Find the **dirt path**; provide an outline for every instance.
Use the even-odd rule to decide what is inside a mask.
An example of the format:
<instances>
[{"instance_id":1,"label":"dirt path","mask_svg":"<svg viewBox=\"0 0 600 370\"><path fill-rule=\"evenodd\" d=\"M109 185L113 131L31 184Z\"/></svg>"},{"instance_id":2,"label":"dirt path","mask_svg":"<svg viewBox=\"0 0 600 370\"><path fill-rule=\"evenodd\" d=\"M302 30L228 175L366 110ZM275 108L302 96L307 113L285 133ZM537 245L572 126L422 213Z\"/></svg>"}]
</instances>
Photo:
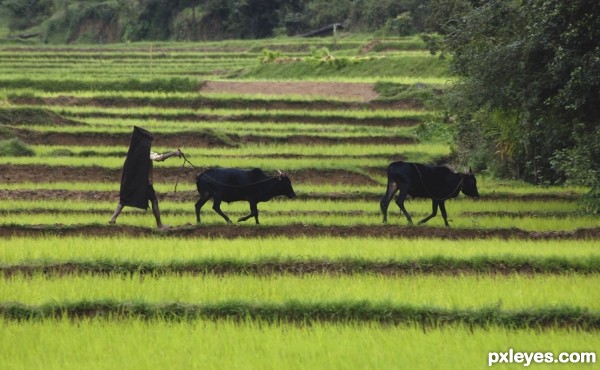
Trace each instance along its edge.
<instances>
[{"instance_id":1,"label":"dirt path","mask_svg":"<svg viewBox=\"0 0 600 370\"><path fill-rule=\"evenodd\" d=\"M262 95L291 95L316 96L328 99L335 98L343 100L368 101L376 99L379 95L374 91L372 83L351 83L329 82L309 82L293 81L285 82L263 81L247 81L242 82L236 81L209 81L201 88L201 92L212 93L218 93Z\"/></svg>"}]
</instances>

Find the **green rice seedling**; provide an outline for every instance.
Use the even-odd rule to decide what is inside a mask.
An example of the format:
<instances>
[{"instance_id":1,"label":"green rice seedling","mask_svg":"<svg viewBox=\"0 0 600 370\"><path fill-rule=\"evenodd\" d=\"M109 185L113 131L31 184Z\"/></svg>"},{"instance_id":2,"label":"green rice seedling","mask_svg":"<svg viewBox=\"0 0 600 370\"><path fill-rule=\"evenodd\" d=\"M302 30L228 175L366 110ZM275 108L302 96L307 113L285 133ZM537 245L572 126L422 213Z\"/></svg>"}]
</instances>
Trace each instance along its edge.
<instances>
[{"instance_id":1,"label":"green rice seedling","mask_svg":"<svg viewBox=\"0 0 600 370\"><path fill-rule=\"evenodd\" d=\"M166 238L160 235L135 238L115 235L110 237L92 236L49 236L43 237L13 237L4 240L0 255L0 265L25 265L48 264L75 261L87 262L104 261L111 263L119 262L168 264L189 261L241 261L251 263L263 260L297 261L320 260L338 261L351 259L380 262L391 261L408 261L421 259L448 258L477 260L498 259L523 259L537 260L566 258L570 260L584 262L600 256L600 242L596 240L515 240L493 239L443 240L435 238L399 239L364 237L328 237L318 236L290 237L283 235L276 237L224 239L214 238Z\"/></svg>"},{"instance_id":2,"label":"green rice seedling","mask_svg":"<svg viewBox=\"0 0 600 370\"><path fill-rule=\"evenodd\" d=\"M315 132L324 137L340 137L349 138L358 136L373 137L379 137L384 136L414 138L414 125L406 127L398 126L391 127L363 125L359 122L355 124L347 124L343 122L333 121L327 124L320 124L296 122L277 122L277 118L266 122L256 122L250 121L242 123L234 121L205 121L201 122L191 121L178 121L174 122L161 120L146 119L142 120L134 119L102 119L90 118L85 121L93 125L92 129L104 128L108 131L117 130L121 128L131 129L132 126L143 126L153 131L158 135L162 132L195 131L208 128L221 130L228 134L241 135L239 136L254 135L263 137L280 136L303 135L312 136ZM78 132L73 128L69 128L66 132ZM83 128L79 132L90 131L88 126L88 131ZM113 125L114 121L119 123ZM59 132L63 130L55 130Z\"/></svg>"},{"instance_id":3,"label":"green rice seedling","mask_svg":"<svg viewBox=\"0 0 600 370\"><path fill-rule=\"evenodd\" d=\"M50 302L103 301L122 301L157 303L222 303L230 301L271 303L282 304L288 302L322 303L331 302L356 302L365 301L398 305L407 304L417 306L457 309L478 309L497 306L507 310L528 309L539 307L570 307L600 311L600 293L596 288L600 282L598 275L475 276L407 276L399 278L376 275L331 276L317 275L289 276L229 276L225 278L218 276L173 276L141 277L134 274L130 277L78 275L52 279L42 276L25 277L16 275L0 280L0 302L18 302L29 305L40 305Z\"/></svg>"},{"instance_id":4,"label":"green rice seedling","mask_svg":"<svg viewBox=\"0 0 600 370\"><path fill-rule=\"evenodd\" d=\"M133 319L124 321L105 319L88 319L75 322L65 318L57 320L2 322L0 336L2 347L0 354L0 366L20 370L42 367L49 370L81 367L97 370L120 368L126 362L129 369L278 369L285 368L302 370L339 369L388 369L401 367L415 369L450 368L460 370L482 369L487 365L489 352L508 352L509 348L522 352L547 352L551 353L595 351L600 345L597 333L564 329L534 330L516 330L505 328L471 328L464 326L424 329L415 326L396 327L374 324L350 324L342 325L318 323L308 326L245 321L178 321ZM524 364L497 364L507 368L521 368ZM591 368L594 364L577 364L571 366L584 369ZM537 367L545 365L533 363Z\"/></svg>"},{"instance_id":5,"label":"green rice seedling","mask_svg":"<svg viewBox=\"0 0 600 370\"><path fill-rule=\"evenodd\" d=\"M544 218L548 216L573 213L576 204L572 202L556 201L547 202L539 201L528 202L504 200L483 201L475 203L468 199L462 199L452 202L454 213L471 217L492 216L496 213L508 217L513 213L515 217L527 216L532 217ZM380 215L379 205L376 201L354 200L334 200L318 199L294 200L276 198L264 205L265 211L271 213L300 212L321 214L345 212L350 213ZM48 199L39 201L15 200L8 200L0 203L0 209L5 211L35 209L61 210L65 212L71 210L84 210L89 206L91 210L102 209L105 202L74 201L66 203L59 200L53 201ZM8 189L43 190L49 190L53 189L77 191L118 191L119 184L78 183L74 184L58 183L49 184L33 184L13 185L7 186ZM167 200L161 202L162 208L175 212L184 212L189 209L194 198L193 194L186 204L179 201L174 202ZM426 215L430 210L430 203L426 200L411 200L410 205L417 215ZM242 202L225 205L235 212L246 210L247 205ZM172 184L158 184L159 193L169 193L173 191ZM304 194L304 186L299 185L298 192ZM392 212L400 216L399 209ZM502 204L502 211L497 211Z\"/></svg>"},{"instance_id":6,"label":"green rice seedling","mask_svg":"<svg viewBox=\"0 0 600 370\"><path fill-rule=\"evenodd\" d=\"M272 143L272 144L250 143L234 147L213 147L201 148L189 147L183 148L187 157L191 160L197 157L234 157L247 156L249 152L254 156L263 156L284 157L288 156L305 157L315 156L330 157L383 157L381 163L382 171L388 162L388 157L416 155L416 153L424 153L434 156L448 155L449 151L447 145L434 143L430 144L419 143L413 144L405 144L401 146L389 144L357 144L343 143L327 145L309 145ZM98 157L117 156L124 157L128 148L115 146L39 145L29 146L40 156L47 157L59 150L70 150L74 156L90 156L85 153L97 153ZM486 178L484 184L487 188L497 186L498 182ZM158 144L153 148L160 153L172 149ZM563 189L570 191L576 187L552 187L556 190ZM528 185L530 189L541 189L532 185ZM505 186L506 189L512 186Z\"/></svg>"},{"instance_id":7,"label":"green rice seedling","mask_svg":"<svg viewBox=\"0 0 600 370\"><path fill-rule=\"evenodd\" d=\"M576 204L571 201L534 201L528 202L504 200L482 201L474 202L465 198L449 202L450 218L453 228L483 229L518 229L536 231L565 231L580 228L599 228L598 219L577 213ZM371 225L376 228L382 220L377 197L370 201L359 199L341 201L321 199L303 200L276 199L260 206L265 225L284 225L296 224L333 226ZM40 223L49 225L57 223L68 225L82 225L102 222L102 213L109 214L114 204L106 201L94 202L73 201L66 203L59 201L9 201L0 204L0 223L5 224L19 223L24 225ZM184 225L195 221L194 203L198 198L192 184L179 187L189 192L177 202L166 200L161 203L161 208L172 225ZM48 191L53 189L75 191L96 191L113 192L114 201L117 202L119 185L107 183L102 184L90 183L68 184L58 183L52 184L10 185L7 189ZM145 212L133 209L126 209L122 221L125 225L148 226L148 218ZM407 203L410 212L416 217L424 217L430 213L431 203L426 200L413 200ZM244 201L221 205L222 209L233 216L241 216L248 213L248 205ZM203 224L222 224L222 219L207 206L202 210ZM407 227L407 221L398 209L389 212L390 218L389 222L399 228ZM173 192L173 184L161 184L156 186L160 197ZM427 225L413 227L423 228L443 226L441 218L433 218ZM303 185L298 185L295 190L300 197L315 195L307 192Z\"/></svg>"},{"instance_id":8,"label":"green rice seedling","mask_svg":"<svg viewBox=\"0 0 600 370\"><path fill-rule=\"evenodd\" d=\"M456 217L463 215L470 217L490 216L497 215L520 217L525 216L543 218L555 215L567 215L576 211L576 203L572 201L537 201L525 202L518 200L495 200L474 202L470 199L464 198L451 202L453 211ZM343 212L370 215L381 215L377 198L372 201L359 198L346 200L308 199L297 200L295 199L275 198L269 202L264 204L265 212L270 213L300 212L322 214ZM0 203L0 210L8 212L12 210L27 210L31 209L65 211L96 210L106 208L106 201L83 201L75 199L66 203L60 200L47 199L43 200L9 200ZM22 183L6 186L6 190L58 190L81 191L112 191L116 193L119 189L119 183ZM197 195L192 187L182 189L194 192L187 200L173 201L167 200L161 201L161 209L184 213L192 208ZM418 215L426 215L430 210L431 201L419 199L408 202L411 209ZM156 184L155 187L160 194L173 193L173 184ZM299 195L309 195L307 189L321 189L321 186L309 186L301 184L295 187ZM224 205L236 212L246 211L247 205L242 202ZM397 208L389 213L400 218L400 212Z\"/></svg>"},{"instance_id":9,"label":"green rice seedling","mask_svg":"<svg viewBox=\"0 0 600 370\"><path fill-rule=\"evenodd\" d=\"M266 171L274 171L278 169L284 169L288 171L308 169L318 170L323 169L335 170L342 169L359 173L361 167L373 167L381 161L376 158L349 158L329 157L321 158L317 157L300 160L293 158L272 158L262 157L254 158L250 156L235 158L230 157L224 158L207 157L201 160L203 168L218 166L222 167L261 168ZM16 165L85 167L98 166L110 169L118 169L123 166L124 158L112 157L98 157L94 158L82 157L68 157L58 156L56 157L0 157L0 165ZM173 161L162 163L157 163L154 168L169 167L174 168L181 167L182 163L178 161Z\"/></svg>"},{"instance_id":10,"label":"green rice seedling","mask_svg":"<svg viewBox=\"0 0 600 370\"><path fill-rule=\"evenodd\" d=\"M292 63L269 63L258 66L243 74L244 77L263 78L293 79L304 80L316 77L348 75L363 77L400 76L432 76L441 77L448 76L447 67L447 61L442 61L426 53L419 54L410 52L411 55L403 55L397 58L375 58L371 57L355 58L333 58L330 62L306 59ZM390 63L390 59L394 59L394 63Z\"/></svg>"},{"instance_id":11,"label":"green rice seedling","mask_svg":"<svg viewBox=\"0 0 600 370\"><path fill-rule=\"evenodd\" d=\"M599 222L596 217L591 216L567 214L568 215L538 217L527 215L520 215L516 217L505 215L470 214L465 216L451 213L448 220L454 229L496 230L494 229L535 231L546 232L598 228ZM261 220L263 225L276 226L298 225L315 226L338 226L342 227L359 226L369 226L378 227L381 223L381 216L374 213L378 206L372 205L372 213L355 212L351 211L325 212L311 211L313 213L290 211L296 203L289 204L287 211L273 213L269 202L261 207ZM17 215L20 225L54 225L58 224L76 226L92 225L104 222L98 214L90 213L44 213L21 214ZM122 225L151 227L153 221L146 212L130 209L119 220ZM184 226L196 221L192 213L175 213L168 216L169 224L173 226ZM223 225L223 219L208 207L201 212L203 225ZM419 227L424 229L443 226L442 220L438 217L421 226L407 226L406 219L390 220L390 224L397 224L399 228L408 227ZM247 203L238 203L234 205L225 205L220 208L226 213L240 216L248 213ZM8 212L4 212L0 217L0 225L10 225L15 223L15 216ZM190 202L189 210L193 207L194 202ZM245 223L246 227L250 227L252 223ZM429 213L415 213L424 216Z\"/></svg>"},{"instance_id":12,"label":"green rice seedling","mask_svg":"<svg viewBox=\"0 0 600 370\"><path fill-rule=\"evenodd\" d=\"M401 139L406 142L414 141L414 127L396 127L392 128L374 127L363 127L354 125L318 125L299 123L286 124L274 123L244 123L243 131L239 129L240 122L207 122L201 123L191 122L187 128L185 123L179 126L170 124L164 121L149 122L141 120L128 120L126 125L118 126L106 125L64 126L60 127L50 126L31 126L27 127L30 131L48 133L67 133L91 136L102 133L121 134L130 134L131 127L142 125L152 131L159 138L161 134L177 133L186 134L207 134L214 133L210 130L218 130L222 135L245 136L256 136L264 139L277 140L284 140L294 136L313 137L317 142L319 138L326 138L332 141L337 140L341 143L346 139L360 138L367 140L374 138L388 139L391 141Z\"/></svg>"},{"instance_id":13,"label":"green rice seedling","mask_svg":"<svg viewBox=\"0 0 600 370\"><path fill-rule=\"evenodd\" d=\"M146 105L130 107L101 107L79 106L67 106L55 105L48 108L61 115L74 116L82 115L92 117L96 115L116 116L123 115L161 115L167 118L173 115L178 120L177 116L191 114L223 116L274 117L296 116L315 117L341 117L361 119L388 119L393 118L418 120L429 117L431 113L423 110L391 109L368 110L364 108L348 110L344 109L324 109L314 110L247 108L243 109L221 108L216 109L202 108L195 109L182 107L178 108L170 108L166 107L160 108ZM218 97L226 100L236 97L229 94L208 94L205 96ZM170 97L178 96L194 98L198 96L191 94L164 94ZM299 96L300 101L307 100L308 96ZM148 97L156 96L156 93L148 93ZM136 96L144 96L137 93Z\"/></svg>"}]
</instances>

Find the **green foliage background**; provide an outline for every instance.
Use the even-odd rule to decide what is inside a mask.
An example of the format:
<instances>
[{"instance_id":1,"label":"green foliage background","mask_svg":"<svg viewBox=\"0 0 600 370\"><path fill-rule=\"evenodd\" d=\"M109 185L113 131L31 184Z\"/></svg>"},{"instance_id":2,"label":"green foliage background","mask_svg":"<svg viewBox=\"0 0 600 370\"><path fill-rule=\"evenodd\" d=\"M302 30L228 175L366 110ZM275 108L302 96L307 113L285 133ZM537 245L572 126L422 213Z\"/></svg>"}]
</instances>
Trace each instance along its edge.
<instances>
[{"instance_id":1,"label":"green foliage background","mask_svg":"<svg viewBox=\"0 0 600 370\"><path fill-rule=\"evenodd\" d=\"M370 32L383 28L395 34L410 34L425 29L428 0L366 0L354 1L346 0L334 2L323 0L113 0L106 1L90 0L71 1L67 0L0 0L0 10L9 24L9 29L16 35L39 35L43 41L52 43L75 42L106 42L152 40L214 40L230 38L242 38L247 39L271 37L277 35L297 35L335 23L343 23L346 28L355 31Z\"/></svg>"},{"instance_id":2,"label":"green foliage background","mask_svg":"<svg viewBox=\"0 0 600 370\"><path fill-rule=\"evenodd\" d=\"M434 15L444 40L430 45L451 58L450 69L461 79L447 95L447 108L456 123L456 146L459 157L481 169L487 168L497 175L524 179L536 183L553 183L566 181L578 184L591 185L600 183L600 128L600 4L590 0L561 1L555 0L503 0L484 2L465 0L434 0L431 7L448 10Z\"/></svg>"}]
</instances>

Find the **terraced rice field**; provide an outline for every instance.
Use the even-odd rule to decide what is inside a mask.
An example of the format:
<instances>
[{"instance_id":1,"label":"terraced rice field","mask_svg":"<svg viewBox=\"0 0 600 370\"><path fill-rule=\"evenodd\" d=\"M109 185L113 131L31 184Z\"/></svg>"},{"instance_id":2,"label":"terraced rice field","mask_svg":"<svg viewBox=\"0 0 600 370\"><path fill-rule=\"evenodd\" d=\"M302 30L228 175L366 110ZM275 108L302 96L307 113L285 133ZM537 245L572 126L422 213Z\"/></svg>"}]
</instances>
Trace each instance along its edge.
<instances>
[{"instance_id":1,"label":"terraced rice field","mask_svg":"<svg viewBox=\"0 0 600 370\"><path fill-rule=\"evenodd\" d=\"M116 368L126 362L129 368L309 368L434 368L473 369L486 367L489 351L599 352L600 221L577 210L577 198L586 188L553 186L540 187L478 175L479 201L460 197L447 203L451 228L445 228L440 216L421 226L410 226L392 202L389 225L382 225L378 202L385 191L385 169L394 159L440 164L451 154L448 143L422 140L416 133L420 123L438 119L435 111L418 98L383 98L376 83L443 88L450 78L430 71L441 62L427 54L417 39L387 40L388 46L374 52L371 40L359 37L335 41L283 39L195 44L132 44L111 46L1 47L0 52L1 139L18 138L33 150L34 156L0 155L0 368ZM202 225L195 225L195 174L213 166L286 170L298 196L259 204L261 221L228 225L208 206L203 209ZM107 223L118 201L121 170L134 124L155 133L154 150L161 152L181 147L194 167L174 158L154 165L154 180L167 230L157 230L151 212L125 208L115 226ZM280 78L295 58L311 58L311 49L328 46L339 57L358 57L356 69L334 70L324 62L302 78ZM411 199L405 205L417 219L430 213L431 201ZM287 61L260 65L263 48L282 51ZM224 204L221 208L233 218L248 213L247 203ZM387 75L376 72L382 62L399 66ZM594 364L570 364L574 368L591 368Z\"/></svg>"}]
</instances>

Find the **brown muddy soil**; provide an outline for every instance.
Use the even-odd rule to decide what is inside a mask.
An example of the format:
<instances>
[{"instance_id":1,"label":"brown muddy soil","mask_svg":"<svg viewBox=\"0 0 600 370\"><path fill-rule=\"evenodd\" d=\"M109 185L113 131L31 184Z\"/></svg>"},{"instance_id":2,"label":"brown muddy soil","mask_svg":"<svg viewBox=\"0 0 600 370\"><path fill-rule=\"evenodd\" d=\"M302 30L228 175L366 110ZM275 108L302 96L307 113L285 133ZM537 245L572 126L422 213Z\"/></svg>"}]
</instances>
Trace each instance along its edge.
<instances>
[{"instance_id":1,"label":"brown muddy soil","mask_svg":"<svg viewBox=\"0 0 600 370\"><path fill-rule=\"evenodd\" d=\"M114 202L118 202L119 196L119 182L115 182L115 191L82 191L60 190L10 190L0 189L0 200L51 200L74 201L91 201ZM320 200L347 201L366 200L379 201L382 195L367 194L327 193L319 193L315 194L298 194L295 199L299 201L304 200ZM163 201L182 202L196 202L198 199L198 191L188 189L195 189L195 185L189 182L184 184L180 181L177 192L174 192L174 183L173 190L166 193L157 192L159 200Z\"/></svg>"},{"instance_id":2,"label":"brown muddy soil","mask_svg":"<svg viewBox=\"0 0 600 370\"><path fill-rule=\"evenodd\" d=\"M336 98L344 100L368 101L376 99L379 95L374 90L374 84L370 83L352 83L330 82L315 82L289 81L285 82L263 81L207 81L201 88L200 92L213 93L245 94L254 95L282 95L313 96L327 98Z\"/></svg>"},{"instance_id":3,"label":"brown muddy soil","mask_svg":"<svg viewBox=\"0 0 600 370\"><path fill-rule=\"evenodd\" d=\"M289 211L269 211L261 210L260 215L269 215L282 216L297 219L305 219L309 217L337 216L350 217L372 217L378 220L381 218L381 211L363 210L341 211L333 209L329 211L317 211L313 210L305 211L296 211L292 204ZM108 216L111 204L107 204L107 210L94 209L90 210L57 209L35 208L0 210L0 215L38 215L49 214L56 215L60 214L67 215L101 215ZM486 211L476 212L461 212L456 215L460 217L499 217L520 219L525 218L565 217L577 215L577 211L565 212L490 212ZM190 201L190 207L186 210L162 210L161 214L167 216L175 215L177 216L186 215L195 220L195 212ZM248 215L247 211L241 212L227 211L227 214L233 219ZM405 222L404 216L400 214L399 210L390 211L390 217L398 216L401 225ZM429 216L429 212L410 212L413 218ZM209 207L206 207L203 214L213 212ZM190 195L189 199L193 199L193 192L186 192ZM398 224L398 222L392 222L392 224Z\"/></svg>"},{"instance_id":4,"label":"brown muddy soil","mask_svg":"<svg viewBox=\"0 0 600 370\"><path fill-rule=\"evenodd\" d=\"M27 264L4 266L0 266L0 276L7 278L14 276L25 276L30 277L40 275L51 277L57 277L86 274L93 275L134 275L138 276L143 275L159 276L164 275L248 275L259 276L288 275L330 275L337 276L341 275L374 274L388 276L418 275L440 275L461 276L466 274L489 275L505 275L518 274L522 275L543 274L564 274L566 270L562 268L549 269L527 262L517 264L512 261L494 260L486 261L484 266L476 267L471 264L458 262L453 265L437 264L433 261L425 260L376 262L367 260L350 261L308 260L307 261L273 260L234 264L229 261L221 262L215 261L196 264L157 264L147 263L141 264L116 262L104 264L80 262L72 262L31 265ZM589 269L580 270L569 265L569 272L583 274L590 273Z\"/></svg>"},{"instance_id":5,"label":"brown muddy soil","mask_svg":"<svg viewBox=\"0 0 600 370\"><path fill-rule=\"evenodd\" d=\"M216 147L233 147L245 144L290 144L313 145L354 144L389 144L396 145L415 144L415 139L403 137L368 137L332 138L316 136L294 135L284 137L250 136L241 136L228 134L226 139L207 132L195 132L161 133L154 142L154 145L177 147L195 147L199 148ZM15 134L23 141L28 144L55 145L104 146L119 146L127 148L131 139L131 133L45 133L31 130L15 129Z\"/></svg>"},{"instance_id":6,"label":"brown muddy soil","mask_svg":"<svg viewBox=\"0 0 600 370\"><path fill-rule=\"evenodd\" d=\"M566 240L600 239L600 228L580 229L574 231L536 232L522 230L517 228L503 229L461 229L414 226L380 225L376 226L368 225L344 226L320 226L300 224L293 224L282 226L270 226L258 225L244 226L232 224L219 226L211 225L205 226L187 225L159 230L142 227L117 225L19 225L0 225L0 237L29 236L42 237L46 235L72 236L81 235L88 237L122 236L135 237L149 236L170 237L201 238L219 238L230 239L234 238L297 237L312 237L319 236L342 237L367 237L400 239L413 238L432 238L450 240L498 238L502 239L549 240L553 239Z\"/></svg>"},{"instance_id":7,"label":"brown muddy soil","mask_svg":"<svg viewBox=\"0 0 600 370\"><path fill-rule=\"evenodd\" d=\"M383 109L401 109L414 110L423 109L423 102L413 99L388 101L382 100L377 100L365 102L357 101L342 101L322 100L310 101L282 99L214 99L199 95L196 99L174 98L139 98L116 96L85 98L65 95L51 98L11 97L7 99L14 105L43 105L50 106L54 105L67 106L126 107L144 106L198 109L202 108L219 109L259 109L282 110L348 110Z\"/></svg>"},{"instance_id":8,"label":"brown muddy soil","mask_svg":"<svg viewBox=\"0 0 600 370\"><path fill-rule=\"evenodd\" d=\"M53 200L76 201L100 201L113 202L119 200L119 182L118 178L114 182L115 191L83 191L42 189L28 190L12 190L0 189L0 200ZM297 193L296 201L309 200L350 201L366 201L379 202L386 188L382 186L381 193L358 192L348 193L335 193L331 192L321 193ZM173 188L166 193L157 192L160 200L176 202L195 202L199 197L192 180L180 180L175 193L175 181L173 181ZM525 202L532 201L572 201L578 198L557 194L547 194L519 196L508 194L493 194L481 198L485 200L509 200ZM491 212L480 215L487 216L530 217L528 213L515 215L514 213ZM534 211L530 216L549 216ZM465 213L465 216L473 216L477 213Z\"/></svg>"},{"instance_id":9,"label":"brown muddy soil","mask_svg":"<svg viewBox=\"0 0 600 370\"><path fill-rule=\"evenodd\" d=\"M13 183L32 182L37 183L60 182L113 182L116 186L120 183L121 169L114 169L96 166L83 167L32 165L0 165L0 183ZM365 175L343 170L328 170L304 169L295 171L286 171L294 183L319 184L376 185L376 181ZM207 168L202 167L192 168L188 165L182 171L180 167L154 167L154 179L156 183L170 183L174 185L179 179L179 184L194 184L196 175Z\"/></svg>"}]
</instances>

